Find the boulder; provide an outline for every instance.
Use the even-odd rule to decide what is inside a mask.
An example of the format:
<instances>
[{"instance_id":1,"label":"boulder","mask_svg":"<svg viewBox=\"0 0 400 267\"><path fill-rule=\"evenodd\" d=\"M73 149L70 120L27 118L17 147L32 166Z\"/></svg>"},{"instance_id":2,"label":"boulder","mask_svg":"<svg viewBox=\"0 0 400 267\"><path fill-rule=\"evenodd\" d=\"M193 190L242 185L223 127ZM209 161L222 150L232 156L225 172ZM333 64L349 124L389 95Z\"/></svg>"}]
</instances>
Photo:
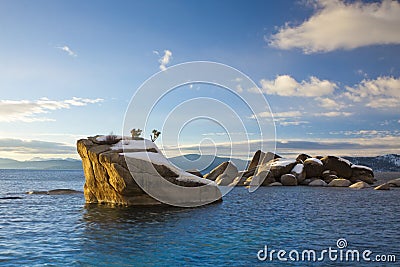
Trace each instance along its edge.
<instances>
[{"instance_id":1,"label":"boulder","mask_svg":"<svg viewBox=\"0 0 400 267\"><path fill-rule=\"evenodd\" d=\"M391 187L400 187L400 178L396 178L398 179L394 179L387 182Z\"/></svg>"},{"instance_id":2,"label":"boulder","mask_svg":"<svg viewBox=\"0 0 400 267\"><path fill-rule=\"evenodd\" d=\"M360 182L357 182L349 186L349 188L358 189L370 188L371 186L367 183L363 181L358 181Z\"/></svg>"},{"instance_id":3,"label":"boulder","mask_svg":"<svg viewBox=\"0 0 400 267\"><path fill-rule=\"evenodd\" d=\"M321 161L321 160L314 158L309 158L304 161L304 167L306 175L306 178L319 177L321 177L324 170L324 167L322 162Z\"/></svg>"},{"instance_id":4,"label":"boulder","mask_svg":"<svg viewBox=\"0 0 400 267\"><path fill-rule=\"evenodd\" d=\"M271 172L267 171L262 171L255 175L254 175L251 182L250 181L250 185L255 186L260 186L258 185L266 186L276 181Z\"/></svg>"},{"instance_id":5,"label":"boulder","mask_svg":"<svg viewBox=\"0 0 400 267\"><path fill-rule=\"evenodd\" d=\"M313 186L317 187L326 186L329 185L324 181L320 179L316 179L314 180L307 185L309 186Z\"/></svg>"},{"instance_id":6,"label":"boulder","mask_svg":"<svg viewBox=\"0 0 400 267\"><path fill-rule=\"evenodd\" d=\"M229 164L229 162L223 162L212 170L207 174L204 175L204 178L209 179L207 180L215 181L217 177L223 173L228 166Z\"/></svg>"},{"instance_id":7,"label":"boulder","mask_svg":"<svg viewBox=\"0 0 400 267\"><path fill-rule=\"evenodd\" d=\"M326 175L321 178L325 181L325 182L329 184L332 180L334 180L340 178L335 175L331 174L330 175Z\"/></svg>"},{"instance_id":8,"label":"boulder","mask_svg":"<svg viewBox=\"0 0 400 267\"><path fill-rule=\"evenodd\" d=\"M296 159L296 161L301 162L303 162L307 159L312 157L308 155L303 153L303 154L298 155Z\"/></svg>"},{"instance_id":9,"label":"boulder","mask_svg":"<svg viewBox=\"0 0 400 267\"><path fill-rule=\"evenodd\" d=\"M215 183L218 185L223 186L227 186L232 183L235 178L236 178L238 174L238 170L236 166L231 162L229 162L226 166L226 167L222 174L221 174L215 179Z\"/></svg>"},{"instance_id":10,"label":"boulder","mask_svg":"<svg viewBox=\"0 0 400 267\"><path fill-rule=\"evenodd\" d=\"M264 163L257 168L257 170L256 175L262 172L270 172L269 176L270 175L277 180L279 180L282 175L290 173L291 171L297 163L295 160L291 160L279 158L271 161L267 163Z\"/></svg>"},{"instance_id":11,"label":"boulder","mask_svg":"<svg viewBox=\"0 0 400 267\"><path fill-rule=\"evenodd\" d=\"M358 180L363 181L367 183L372 184L374 183L374 174L372 169L368 167L359 165L351 165L352 173L350 180L353 182L357 181Z\"/></svg>"},{"instance_id":12,"label":"boulder","mask_svg":"<svg viewBox=\"0 0 400 267\"><path fill-rule=\"evenodd\" d=\"M265 153L260 150L258 150L254 155L247 169L248 170L256 169L258 165L266 163L274 159L281 158L280 156L275 154L276 153L269 152Z\"/></svg>"},{"instance_id":13,"label":"boulder","mask_svg":"<svg viewBox=\"0 0 400 267\"><path fill-rule=\"evenodd\" d=\"M347 179L350 179L352 175L352 170L351 165L353 164L349 161L345 159L339 157L333 156L327 156L321 159L322 164L323 163L325 170L328 170L335 171L339 177Z\"/></svg>"},{"instance_id":14,"label":"boulder","mask_svg":"<svg viewBox=\"0 0 400 267\"><path fill-rule=\"evenodd\" d=\"M351 183L349 180L341 178L337 179L335 179L331 181L328 185L328 186L335 187L348 187L352 184Z\"/></svg>"},{"instance_id":15,"label":"boulder","mask_svg":"<svg viewBox=\"0 0 400 267\"><path fill-rule=\"evenodd\" d=\"M224 171L222 174L218 175L217 179L215 179L215 182L217 185L226 186L232 183L235 178L237 177L238 173L237 167L231 162L229 162Z\"/></svg>"},{"instance_id":16,"label":"boulder","mask_svg":"<svg viewBox=\"0 0 400 267\"><path fill-rule=\"evenodd\" d=\"M191 174L179 169L170 163L161 153L154 143L145 139L126 139L118 138L110 140L105 137L98 136L77 140L77 150L81 158L85 177L84 192L86 203L110 203L120 205L156 205L167 204L181 206L196 206L221 200L222 194L215 183ZM58 194L60 191L52 191L51 194ZM145 192L152 192L151 197ZM153 194L156 190L156 196ZM164 203L157 199L161 199Z\"/></svg>"},{"instance_id":17,"label":"boulder","mask_svg":"<svg viewBox=\"0 0 400 267\"><path fill-rule=\"evenodd\" d=\"M375 187L374 190L390 190L390 184L386 183L382 184L378 186Z\"/></svg>"},{"instance_id":18,"label":"boulder","mask_svg":"<svg viewBox=\"0 0 400 267\"><path fill-rule=\"evenodd\" d=\"M306 179L306 173L304 167L304 165L300 163L299 163L294 166L290 173L294 175L299 183L300 183Z\"/></svg>"},{"instance_id":19,"label":"boulder","mask_svg":"<svg viewBox=\"0 0 400 267\"><path fill-rule=\"evenodd\" d=\"M268 185L269 186L281 186L283 185L279 182L274 182Z\"/></svg>"},{"instance_id":20,"label":"boulder","mask_svg":"<svg viewBox=\"0 0 400 267\"><path fill-rule=\"evenodd\" d=\"M294 186L298 185L298 182L296 178L293 174L285 174L283 175L282 175L280 180L282 184L282 185L287 186Z\"/></svg>"}]
</instances>

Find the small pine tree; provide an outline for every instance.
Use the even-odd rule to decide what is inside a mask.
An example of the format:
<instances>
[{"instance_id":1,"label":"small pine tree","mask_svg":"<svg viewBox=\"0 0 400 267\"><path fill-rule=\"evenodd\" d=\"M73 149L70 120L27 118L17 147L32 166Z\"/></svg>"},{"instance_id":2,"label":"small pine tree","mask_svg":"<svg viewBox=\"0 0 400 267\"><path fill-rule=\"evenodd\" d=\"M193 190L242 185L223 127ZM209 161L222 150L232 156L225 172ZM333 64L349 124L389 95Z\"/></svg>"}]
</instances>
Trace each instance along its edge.
<instances>
[{"instance_id":1,"label":"small pine tree","mask_svg":"<svg viewBox=\"0 0 400 267\"><path fill-rule=\"evenodd\" d=\"M133 128L131 131L132 138L135 139L135 138L139 138L142 132L142 130L138 128L138 129Z\"/></svg>"},{"instance_id":2,"label":"small pine tree","mask_svg":"<svg viewBox=\"0 0 400 267\"><path fill-rule=\"evenodd\" d=\"M161 134L162 133L157 130L155 128L152 132L151 136L150 134L151 140L152 142L156 142L155 141Z\"/></svg>"}]
</instances>

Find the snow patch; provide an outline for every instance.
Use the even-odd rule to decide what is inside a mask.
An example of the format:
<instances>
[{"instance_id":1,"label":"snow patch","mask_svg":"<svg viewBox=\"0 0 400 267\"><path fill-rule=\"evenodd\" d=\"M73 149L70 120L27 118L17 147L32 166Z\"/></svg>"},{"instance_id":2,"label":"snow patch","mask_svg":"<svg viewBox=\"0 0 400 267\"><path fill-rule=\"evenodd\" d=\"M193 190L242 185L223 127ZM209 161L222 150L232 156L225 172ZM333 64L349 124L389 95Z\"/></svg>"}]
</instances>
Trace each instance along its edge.
<instances>
[{"instance_id":1,"label":"snow patch","mask_svg":"<svg viewBox=\"0 0 400 267\"><path fill-rule=\"evenodd\" d=\"M348 160L340 157L339 156L338 160L344 162L350 166L353 164Z\"/></svg>"},{"instance_id":2,"label":"snow patch","mask_svg":"<svg viewBox=\"0 0 400 267\"><path fill-rule=\"evenodd\" d=\"M275 161L270 164L271 168L272 166L279 167L285 167L291 164L297 162L294 160L277 160L279 161Z\"/></svg>"},{"instance_id":3,"label":"snow patch","mask_svg":"<svg viewBox=\"0 0 400 267\"><path fill-rule=\"evenodd\" d=\"M125 153L121 153L119 154L129 158L133 158L149 162L159 165L163 165L167 167L172 171L180 176L175 180L186 182L196 182L201 183L205 185L217 185L213 181L205 179L189 173L175 166L169 162L169 160L160 153L146 152L129 152ZM138 146L131 146L137 150ZM136 141L135 139L130 141ZM156 148L155 144L153 148ZM139 141L142 142L144 141Z\"/></svg>"},{"instance_id":4,"label":"snow patch","mask_svg":"<svg viewBox=\"0 0 400 267\"><path fill-rule=\"evenodd\" d=\"M293 173L300 174L303 172L304 166L303 164L297 164L292 170L291 172Z\"/></svg>"},{"instance_id":5,"label":"snow patch","mask_svg":"<svg viewBox=\"0 0 400 267\"><path fill-rule=\"evenodd\" d=\"M309 158L305 160L304 163L309 163L307 162L313 163L313 162L318 164L319 165L323 165L322 161L316 158Z\"/></svg>"},{"instance_id":6,"label":"snow patch","mask_svg":"<svg viewBox=\"0 0 400 267\"><path fill-rule=\"evenodd\" d=\"M120 141L112 146L111 149L114 150L125 149L123 150L132 149L144 149L142 150L153 148L159 151L158 147L151 141L147 139L141 140L130 140L124 139Z\"/></svg>"},{"instance_id":7,"label":"snow patch","mask_svg":"<svg viewBox=\"0 0 400 267\"><path fill-rule=\"evenodd\" d=\"M358 165L352 165L351 168L354 169L362 169L367 170L372 172L374 171L370 168L366 166Z\"/></svg>"},{"instance_id":8,"label":"snow patch","mask_svg":"<svg viewBox=\"0 0 400 267\"><path fill-rule=\"evenodd\" d=\"M96 137L96 141L100 142L104 142L107 141L107 137L111 135L104 135ZM123 137L118 135L112 135L115 136L116 139L120 139Z\"/></svg>"}]
</instances>

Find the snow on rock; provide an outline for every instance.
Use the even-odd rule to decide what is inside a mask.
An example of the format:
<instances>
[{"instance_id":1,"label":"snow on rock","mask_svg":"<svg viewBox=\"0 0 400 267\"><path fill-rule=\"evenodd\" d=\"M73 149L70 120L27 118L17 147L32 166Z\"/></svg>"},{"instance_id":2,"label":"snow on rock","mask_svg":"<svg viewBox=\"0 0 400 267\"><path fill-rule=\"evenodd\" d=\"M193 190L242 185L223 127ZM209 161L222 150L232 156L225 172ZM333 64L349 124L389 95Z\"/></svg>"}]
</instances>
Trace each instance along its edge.
<instances>
[{"instance_id":1,"label":"snow on rock","mask_svg":"<svg viewBox=\"0 0 400 267\"><path fill-rule=\"evenodd\" d=\"M298 163L300 164L298 164L293 168L291 172L293 173L300 174L303 172L304 166L305 165Z\"/></svg>"},{"instance_id":2,"label":"snow on rock","mask_svg":"<svg viewBox=\"0 0 400 267\"><path fill-rule=\"evenodd\" d=\"M278 160L271 163L270 164L271 167L285 167L296 162L296 160L292 160L288 159L290 160Z\"/></svg>"},{"instance_id":3,"label":"snow on rock","mask_svg":"<svg viewBox=\"0 0 400 267\"><path fill-rule=\"evenodd\" d=\"M107 137L108 139L110 135L102 135L97 137L96 136L96 141L100 142L104 142L107 141ZM112 135L117 139L121 139L122 137L123 136L116 135Z\"/></svg>"},{"instance_id":4,"label":"snow on rock","mask_svg":"<svg viewBox=\"0 0 400 267\"><path fill-rule=\"evenodd\" d=\"M374 171L370 168L366 166L358 165L352 165L351 168L354 169L362 169L372 172Z\"/></svg>"},{"instance_id":5,"label":"snow on rock","mask_svg":"<svg viewBox=\"0 0 400 267\"><path fill-rule=\"evenodd\" d=\"M125 157L137 159L150 162L154 164L166 166L180 177L175 178L180 181L187 182L196 182L204 184L214 184L216 185L213 181L199 177L195 175L189 173L177 167L171 163L169 161L166 157L160 153L149 152L143 151L145 152L135 152L119 153L120 155L124 155ZM139 147L134 145L128 147L137 149ZM155 143L151 142L152 141L146 140L153 144ZM153 148L155 148L158 149L154 144ZM131 140L134 141L136 140Z\"/></svg>"},{"instance_id":6,"label":"snow on rock","mask_svg":"<svg viewBox=\"0 0 400 267\"><path fill-rule=\"evenodd\" d=\"M317 163L319 165L323 165L322 161L316 158L309 158L305 160L304 163L304 164L309 163Z\"/></svg>"},{"instance_id":7,"label":"snow on rock","mask_svg":"<svg viewBox=\"0 0 400 267\"><path fill-rule=\"evenodd\" d=\"M348 160L340 157L339 158L338 156L338 160L344 162L350 166L353 164Z\"/></svg>"},{"instance_id":8,"label":"snow on rock","mask_svg":"<svg viewBox=\"0 0 400 267\"><path fill-rule=\"evenodd\" d=\"M112 150L117 150L122 149L126 150L131 149L144 149L142 150L153 148L159 151L159 150L155 144L155 143L147 139L141 140L135 140L123 139L111 147Z\"/></svg>"}]
</instances>

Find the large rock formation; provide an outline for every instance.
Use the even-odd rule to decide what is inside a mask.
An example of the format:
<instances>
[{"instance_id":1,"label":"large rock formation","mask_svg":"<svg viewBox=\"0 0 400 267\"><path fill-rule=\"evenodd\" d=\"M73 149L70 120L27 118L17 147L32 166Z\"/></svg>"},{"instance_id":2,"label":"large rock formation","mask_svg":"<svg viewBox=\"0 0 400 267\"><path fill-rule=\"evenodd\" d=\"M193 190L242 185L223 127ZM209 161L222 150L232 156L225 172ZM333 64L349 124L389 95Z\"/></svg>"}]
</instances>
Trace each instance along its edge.
<instances>
[{"instance_id":1,"label":"large rock formation","mask_svg":"<svg viewBox=\"0 0 400 267\"><path fill-rule=\"evenodd\" d=\"M373 170L369 167L352 164L350 161L336 156L318 156L312 157L306 154L300 154L294 159L284 159L274 153L270 152L265 153L258 150L253 157L247 170L241 171L229 186L267 186L273 183L278 182L284 185L294 185L327 186L325 185L346 187L350 185L361 181L372 185L375 181ZM213 180L222 174L229 162L225 162L204 177ZM400 181L392 181L391 186L400 185ZM361 186L358 183L355 187Z\"/></svg>"},{"instance_id":2,"label":"large rock formation","mask_svg":"<svg viewBox=\"0 0 400 267\"><path fill-rule=\"evenodd\" d=\"M221 199L222 195L215 183L183 171L171 164L162 154L153 142L143 139L130 140L113 137L97 136L78 140L77 149L82 161L85 178L84 193L87 203L111 203L125 205L157 205L167 203L172 205L183 206L195 206L212 202ZM157 191L151 197L147 192Z\"/></svg>"}]
</instances>

